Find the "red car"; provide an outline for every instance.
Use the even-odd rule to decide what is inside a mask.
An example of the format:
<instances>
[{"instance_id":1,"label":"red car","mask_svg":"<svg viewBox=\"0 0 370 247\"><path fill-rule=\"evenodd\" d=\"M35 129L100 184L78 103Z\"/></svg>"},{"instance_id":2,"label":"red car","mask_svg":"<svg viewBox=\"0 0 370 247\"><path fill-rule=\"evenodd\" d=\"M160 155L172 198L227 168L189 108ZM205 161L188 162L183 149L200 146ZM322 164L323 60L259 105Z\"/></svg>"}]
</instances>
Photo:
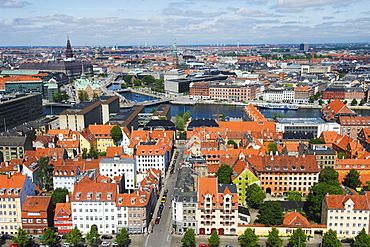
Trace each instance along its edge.
<instances>
[{"instance_id":1,"label":"red car","mask_svg":"<svg viewBox=\"0 0 370 247\"><path fill-rule=\"evenodd\" d=\"M160 218L156 218L155 223L155 224L159 224L160 220Z\"/></svg>"},{"instance_id":2,"label":"red car","mask_svg":"<svg viewBox=\"0 0 370 247\"><path fill-rule=\"evenodd\" d=\"M200 244L199 247L209 247L209 245L205 244Z\"/></svg>"}]
</instances>

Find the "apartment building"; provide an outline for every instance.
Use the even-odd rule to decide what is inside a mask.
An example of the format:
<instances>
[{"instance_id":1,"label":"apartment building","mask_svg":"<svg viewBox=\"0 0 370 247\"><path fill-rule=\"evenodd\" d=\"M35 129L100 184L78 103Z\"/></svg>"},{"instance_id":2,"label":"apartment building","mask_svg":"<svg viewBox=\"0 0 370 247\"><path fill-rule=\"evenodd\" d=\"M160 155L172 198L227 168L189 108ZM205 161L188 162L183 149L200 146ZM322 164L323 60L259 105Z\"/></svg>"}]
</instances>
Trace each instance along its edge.
<instances>
[{"instance_id":1,"label":"apartment building","mask_svg":"<svg viewBox=\"0 0 370 247\"><path fill-rule=\"evenodd\" d=\"M51 196L27 196L27 198L22 209L22 229L27 231L31 234L43 234L45 229L50 228L54 226L53 216L54 206L52 203Z\"/></svg>"},{"instance_id":2,"label":"apartment building","mask_svg":"<svg viewBox=\"0 0 370 247\"><path fill-rule=\"evenodd\" d=\"M216 230L219 235L231 235L236 234L238 225L238 196L235 184L218 184L216 177L208 178L201 177L198 181L198 204L196 210L196 217L198 224L197 233L201 235L210 234Z\"/></svg>"},{"instance_id":3,"label":"apartment building","mask_svg":"<svg viewBox=\"0 0 370 247\"><path fill-rule=\"evenodd\" d=\"M72 207L73 223L73 227L78 227L83 234L89 233L91 225L96 225L97 229L100 234L111 234L116 232L117 218L116 202L117 192L117 183L107 183L95 181L92 181L88 178L86 178L75 184L73 192L71 193L70 200Z\"/></svg>"},{"instance_id":4,"label":"apartment building","mask_svg":"<svg viewBox=\"0 0 370 247\"><path fill-rule=\"evenodd\" d=\"M261 182L261 188L267 193L274 195L282 195L290 191L296 191L306 195L309 193L311 186L318 182L319 172L320 170L317 165L315 155L283 156L277 156L271 155L269 156L258 156L246 157L248 164Z\"/></svg>"},{"instance_id":5,"label":"apartment building","mask_svg":"<svg viewBox=\"0 0 370 247\"><path fill-rule=\"evenodd\" d=\"M190 97L194 99L208 99L209 97L209 89L211 85L210 83L206 82L198 82L196 83L190 83L189 88L190 92L189 93Z\"/></svg>"},{"instance_id":6,"label":"apartment building","mask_svg":"<svg viewBox=\"0 0 370 247\"><path fill-rule=\"evenodd\" d=\"M72 214L72 210L70 201L65 203L58 203L55 205L54 224L55 229L57 230L59 234L67 234L73 229Z\"/></svg>"},{"instance_id":7,"label":"apartment building","mask_svg":"<svg viewBox=\"0 0 370 247\"><path fill-rule=\"evenodd\" d=\"M362 229L365 229L366 233L369 233L369 219L370 215L369 194L367 191L364 195L326 195L323 202L322 213L322 224L327 225L327 228L334 230L339 238L352 238L358 235Z\"/></svg>"},{"instance_id":8,"label":"apartment building","mask_svg":"<svg viewBox=\"0 0 370 247\"><path fill-rule=\"evenodd\" d=\"M80 153L85 148L90 151L90 148L94 148L96 151L101 152L105 152L107 151L107 147L112 147L116 146L110 134L110 130L115 126L111 125L98 125L94 124L96 125L90 125L82 132L80 132Z\"/></svg>"},{"instance_id":9,"label":"apartment building","mask_svg":"<svg viewBox=\"0 0 370 247\"><path fill-rule=\"evenodd\" d=\"M357 139L358 134L361 129L364 128L369 128L370 126L370 116L339 116L338 118L338 122L340 125L340 135L346 135L350 137L350 138Z\"/></svg>"},{"instance_id":10,"label":"apartment building","mask_svg":"<svg viewBox=\"0 0 370 247\"><path fill-rule=\"evenodd\" d=\"M304 86L302 87L294 87L294 103L308 103L310 96L314 95L314 93L313 89L309 86Z\"/></svg>"},{"instance_id":11,"label":"apartment building","mask_svg":"<svg viewBox=\"0 0 370 247\"><path fill-rule=\"evenodd\" d=\"M35 196L35 189L34 185L28 176L19 173L15 173L12 175L0 175L0 213L1 211L0 220L0 230L5 233L12 234L16 234L18 228L22 228L22 209L26 202L27 196Z\"/></svg>"},{"instance_id":12,"label":"apartment building","mask_svg":"<svg viewBox=\"0 0 370 247\"><path fill-rule=\"evenodd\" d=\"M124 155L118 156L120 155L116 155L112 158L101 158L99 166L99 173L104 176L114 179L115 177L120 176L124 182L124 186L125 190L133 190L136 186L135 180L136 170L136 159L132 156Z\"/></svg>"},{"instance_id":13,"label":"apartment building","mask_svg":"<svg viewBox=\"0 0 370 247\"><path fill-rule=\"evenodd\" d=\"M174 231L181 233L185 233L187 229L193 229L196 233L198 224L196 217L196 210L198 202L196 187L198 176L196 173L194 173L190 167L182 167L178 172L177 179L173 195L172 205L171 206L173 218L173 222L172 223Z\"/></svg>"},{"instance_id":14,"label":"apartment building","mask_svg":"<svg viewBox=\"0 0 370 247\"><path fill-rule=\"evenodd\" d=\"M256 86L254 85L228 85L214 84L209 86L209 95L210 99L219 100L245 101L250 100L256 99Z\"/></svg>"},{"instance_id":15,"label":"apartment building","mask_svg":"<svg viewBox=\"0 0 370 247\"><path fill-rule=\"evenodd\" d=\"M265 101L284 102L282 101L290 102L294 102L295 96L295 91L293 87L286 87L282 88L271 88L263 91L263 98Z\"/></svg>"}]
</instances>

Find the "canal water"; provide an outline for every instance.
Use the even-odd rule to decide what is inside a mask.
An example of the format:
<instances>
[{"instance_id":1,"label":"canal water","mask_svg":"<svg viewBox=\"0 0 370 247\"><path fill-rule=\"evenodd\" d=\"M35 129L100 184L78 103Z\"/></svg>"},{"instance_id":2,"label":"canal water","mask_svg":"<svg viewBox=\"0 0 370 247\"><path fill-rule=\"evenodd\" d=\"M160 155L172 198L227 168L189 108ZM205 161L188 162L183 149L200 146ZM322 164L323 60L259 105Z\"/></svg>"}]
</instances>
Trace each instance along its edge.
<instances>
[{"instance_id":1,"label":"canal water","mask_svg":"<svg viewBox=\"0 0 370 247\"><path fill-rule=\"evenodd\" d=\"M213 104L199 104L191 106L185 105L171 105L171 116L176 116L180 112L190 111L192 119L199 119L203 118L207 119L211 118L215 119L218 114L224 113L226 117L235 118L244 118L245 116L244 109L243 111L244 106ZM312 118L321 116L319 109L301 108L297 110L281 110L263 109L259 109L262 114L267 118L271 118L275 112L282 114L287 118ZM136 94L129 92L123 92L122 95L127 99L131 101L141 102L154 100L156 98L149 96ZM64 107L54 107L52 108L44 108L44 113L48 115L52 113L52 114L57 115L65 109ZM360 115L365 116L370 116L370 110L356 110ZM148 113L153 109L157 108L157 106L151 106L149 107L145 107L145 112ZM127 109L122 109L122 111L127 111Z\"/></svg>"}]
</instances>

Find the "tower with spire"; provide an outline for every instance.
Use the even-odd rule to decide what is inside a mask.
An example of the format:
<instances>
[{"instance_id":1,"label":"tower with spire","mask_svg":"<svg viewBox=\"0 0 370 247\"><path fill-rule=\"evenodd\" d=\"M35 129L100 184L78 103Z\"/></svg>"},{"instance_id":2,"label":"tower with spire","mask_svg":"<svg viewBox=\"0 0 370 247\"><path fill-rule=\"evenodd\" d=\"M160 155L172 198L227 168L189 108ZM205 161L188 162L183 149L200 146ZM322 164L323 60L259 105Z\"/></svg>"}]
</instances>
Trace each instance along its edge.
<instances>
[{"instance_id":1,"label":"tower with spire","mask_svg":"<svg viewBox=\"0 0 370 247\"><path fill-rule=\"evenodd\" d=\"M172 58L173 56L173 68L175 68L176 69L178 65L178 54L176 42L175 40L173 47Z\"/></svg>"},{"instance_id":2,"label":"tower with spire","mask_svg":"<svg viewBox=\"0 0 370 247\"><path fill-rule=\"evenodd\" d=\"M69 38L68 36L67 41L65 56L67 58L73 58L73 54Z\"/></svg>"}]
</instances>

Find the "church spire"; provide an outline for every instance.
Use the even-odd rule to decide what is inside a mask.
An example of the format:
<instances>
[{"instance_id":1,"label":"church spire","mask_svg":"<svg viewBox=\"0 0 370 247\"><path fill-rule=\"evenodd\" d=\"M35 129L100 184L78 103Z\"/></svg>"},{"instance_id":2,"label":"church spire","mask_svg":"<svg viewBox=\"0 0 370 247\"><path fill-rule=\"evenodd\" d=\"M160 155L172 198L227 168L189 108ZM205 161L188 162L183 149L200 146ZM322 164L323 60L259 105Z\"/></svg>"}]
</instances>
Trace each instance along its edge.
<instances>
[{"instance_id":1,"label":"church spire","mask_svg":"<svg viewBox=\"0 0 370 247\"><path fill-rule=\"evenodd\" d=\"M177 50L176 39L173 46L173 53L172 51L173 61L173 68L177 68L178 64L178 52Z\"/></svg>"},{"instance_id":2,"label":"church spire","mask_svg":"<svg viewBox=\"0 0 370 247\"><path fill-rule=\"evenodd\" d=\"M69 38L69 35L67 38L67 43L65 55L66 58L73 58L73 54Z\"/></svg>"}]
</instances>

